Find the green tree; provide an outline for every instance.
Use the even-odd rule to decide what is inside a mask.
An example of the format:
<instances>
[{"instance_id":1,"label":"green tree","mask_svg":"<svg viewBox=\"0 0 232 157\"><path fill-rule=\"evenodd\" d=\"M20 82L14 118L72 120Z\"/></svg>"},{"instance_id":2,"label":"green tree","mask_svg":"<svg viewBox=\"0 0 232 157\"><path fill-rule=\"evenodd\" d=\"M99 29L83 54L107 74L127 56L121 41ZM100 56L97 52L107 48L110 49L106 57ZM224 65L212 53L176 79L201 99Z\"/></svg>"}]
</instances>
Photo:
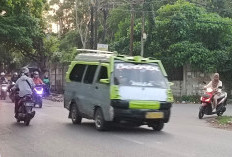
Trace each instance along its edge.
<instances>
[{"instance_id":1,"label":"green tree","mask_svg":"<svg viewBox=\"0 0 232 157\"><path fill-rule=\"evenodd\" d=\"M166 63L167 67L174 64L177 66L180 66L186 64L191 64L195 68L199 70L206 71L214 71L221 68L219 67L228 61L229 49L231 44L232 30L232 23L231 19L227 18L221 18L218 14L214 13L208 13L205 9L185 1L179 1L172 5L167 5L159 9L157 19L156 29L154 33L155 38L153 43L154 55L162 59Z\"/></svg>"},{"instance_id":2,"label":"green tree","mask_svg":"<svg viewBox=\"0 0 232 157\"><path fill-rule=\"evenodd\" d=\"M46 36L44 32L46 23L43 19L43 12L47 6L45 0L34 0L30 1L24 0L16 0L14 1L8 0L4 1L1 1L0 13L0 43L5 44L6 47L10 48L8 53L13 52L20 52L26 58L30 59L31 62L36 62L39 66L43 73L47 70L47 60L53 55L47 53L46 47L44 47L44 39ZM16 50L11 52L11 49Z\"/></svg>"}]
</instances>

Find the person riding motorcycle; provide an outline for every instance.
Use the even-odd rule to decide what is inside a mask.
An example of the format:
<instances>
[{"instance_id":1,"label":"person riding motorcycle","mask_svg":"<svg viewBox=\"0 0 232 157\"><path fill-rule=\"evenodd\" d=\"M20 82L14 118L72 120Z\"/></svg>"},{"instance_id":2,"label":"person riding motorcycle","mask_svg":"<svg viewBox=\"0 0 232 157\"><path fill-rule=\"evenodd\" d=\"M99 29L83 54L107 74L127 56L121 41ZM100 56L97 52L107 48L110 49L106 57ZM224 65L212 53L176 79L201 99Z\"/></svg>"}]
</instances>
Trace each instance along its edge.
<instances>
[{"instance_id":1,"label":"person riding motorcycle","mask_svg":"<svg viewBox=\"0 0 232 157\"><path fill-rule=\"evenodd\" d=\"M214 99L213 104L213 109L217 109L216 108L218 104L217 105L217 100L220 98L222 91L219 87L222 87L222 81L219 80L219 74L217 73L215 73L213 77L213 80L209 82L209 84L205 86L204 85L204 89L211 88L213 89L215 93L213 99Z\"/></svg>"},{"instance_id":2,"label":"person riding motorcycle","mask_svg":"<svg viewBox=\"0 0 232 157\"><path fill-rule=\"evenodd\" d=\"M15 99L15 117L19 116L18 115L18 111L21 105L20 102L20 98L21 100L24 96L28 95L32 95L32 90L34 86L35 86L33 80L27 76L29 76L29 69L27 68L22 68L22 74L21 72L22 76L16 81L15 87L14 85L13 90L19 89L19 94Z\"/></svg>"},{"instance_id":3,"label":"person riding motorcycle","mask_svg":"<svg viewBox=\"0 0 232 157\"><path fill-rule=\"evenodd\" d=\"M43 81L46 86L45 91L46 89L46 94L49 95L50 95L50 81L47 74L46 76L45 74Z\"/></svg>"},{"instance_id":4,"label":"person riding motorcycle","mask_svg":"<svg viewBox=\"0 0 232 157\"><path fill-rule=\"evenodd\" d=\"M16 72L14 72L12 77L11 78L11 82L16 82L19 78L18 73Z\"/></svg>"},{"instance_id":5,"label":"person riding motorcycle","mask_svg":"<svg viewBox=\"0 0 232 157\"><path fill-rule=\"evenodd\" d=\"M3 72L1 73L0 84L7 83L8 81L5 76L5 73Z\"/></svg>"},{"instance_id":6,"label":"person riding motorcycle","mask_svg":"<svg viewBox=\"0 0 232 157\"><path fill-rule=\"evenodd\" d=\"M37 71L35 71L33 75L33 81L35 85L39 85L44 84L43 82L39 77L39 72Z\"/></svg>"},{"instance_id":7,"label":"person riding motorcycle","mask_svg":"<svg viewBox=\"0 0 232 157\"><path fill-rule=\"evenodd\" d=\"M11 78L10 84L8 88L8 92L10 92L10 90L14 85L19 78L19 77L17 72L14 72L12 77Z\"/></svg>"}]
</instances>

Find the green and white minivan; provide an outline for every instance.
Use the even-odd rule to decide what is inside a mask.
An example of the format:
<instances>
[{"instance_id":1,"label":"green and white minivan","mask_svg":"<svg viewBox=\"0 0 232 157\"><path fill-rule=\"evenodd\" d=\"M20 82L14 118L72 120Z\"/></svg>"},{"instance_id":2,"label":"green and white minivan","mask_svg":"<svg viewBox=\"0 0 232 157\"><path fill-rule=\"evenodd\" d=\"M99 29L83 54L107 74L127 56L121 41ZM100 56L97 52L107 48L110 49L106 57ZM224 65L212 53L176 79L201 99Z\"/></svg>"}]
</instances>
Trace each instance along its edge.
<instances>
[{"instance_id":1,"label":"green and white minivan","mask_svg":"<svg viewBox=\"0 0 232 157\"><path fill-rule=\"evenodd\" d=\"M170 115L170 111L173 101L173 97L167 77L167 75L161 61L149 58L144 58L139 56L131 57L132 56L117 55L114 53L106 51L88 50L78 50L84 52L77 55L74 61L72 61L67 72L66 79L66 84L64 98L64 107L70 111L69 116L74 124L81 124L82 118L95 119L95 125L97 130L105 130L110 123L132 124L136 126L147 125L157 131L161 131L165 123L169 122Z\"/></svg>"}]
</instances>

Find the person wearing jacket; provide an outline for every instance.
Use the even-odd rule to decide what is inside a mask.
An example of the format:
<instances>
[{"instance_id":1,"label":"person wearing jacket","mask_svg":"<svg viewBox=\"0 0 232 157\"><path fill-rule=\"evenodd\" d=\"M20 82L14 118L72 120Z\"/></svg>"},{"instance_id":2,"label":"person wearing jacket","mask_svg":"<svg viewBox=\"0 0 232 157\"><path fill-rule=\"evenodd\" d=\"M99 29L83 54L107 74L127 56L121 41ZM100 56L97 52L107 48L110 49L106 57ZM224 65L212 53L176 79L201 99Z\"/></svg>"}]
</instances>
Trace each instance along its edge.
<instances>
[{"instance_id":1,"label":"person wearing jacket","mask_svg":"<svg viewBox=\"0 0 232 157\"><path fill-rule=\"evenodd\" d=\"M19 103L20 99L27 95L32 95L33 91L31 90L33 89L35 85L33 81L29 76L28 78L29 74L29 69L27 68L22 68L22 75L16 82L15 86L13 87L13 91L14 90L18 89L19 90L19 94L17 98L15 100L15 117L19 116L18 115L18 109L19 109L21 104Z\"/></svg>"},{"instance_id":2,"label":"person wearing jacket","mask_svg":"<svg viewBox=\"0 0 232 157\"><path fill-rule=\"evenodd\" d=\"M8 81L5 76L5 73L3 71L1 74L0 80L0 84L7 83L8 83Z\"/></svg>"},{"instance_id":3,"label":"person wearing jacket","mask_svg":"<svg viewBox=\"0 0 232 157\"><path fill-rule=\"evenodd\" d=\"M33 80L35 85L39 85L44 84L43 82L39 77L39 72L35 71L33 75Z\"/></svg>"},{"instance_id":4,"label":"person wearing jacket","mask_svg":"<svg viewBox=\"0 0 232 157\"><path fill-rule=\"evenodd\" d=\"M45 90L48 97L50 94L50 81L48 75L45 75L43 81L43 83L46 85Z\"/></svg>"},{"instance_id":5,"label":"person wearing jacket","mask_svg":"<svg viewBox=\"0 0 232 157\"><path fill-rule=\"evenodd\" d=\"M11 78L11 82L17 83L16 82L19 78L18 73L16 72L14 72L12 77Z\"/></svg>"}]
</instances>

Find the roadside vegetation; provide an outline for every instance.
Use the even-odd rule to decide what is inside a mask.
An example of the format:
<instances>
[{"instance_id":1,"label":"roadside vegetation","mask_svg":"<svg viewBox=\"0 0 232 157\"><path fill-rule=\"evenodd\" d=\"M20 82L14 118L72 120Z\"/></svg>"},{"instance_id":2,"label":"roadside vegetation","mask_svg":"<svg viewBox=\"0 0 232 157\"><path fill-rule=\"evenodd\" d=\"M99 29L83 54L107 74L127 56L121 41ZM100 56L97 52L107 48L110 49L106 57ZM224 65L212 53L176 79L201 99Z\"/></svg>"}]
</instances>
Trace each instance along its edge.
<instances>
[{"instance_id":1,"label":"roadside vegetation","mask_svg":"<svg viewBox=\"0 0 232 157\"><path fill-rule=\"evenodd\" d=\"M219 124L224 125L231 125L232 127L232 116L220 116L222 117L217 117L216 119Z\"/></svg>"}]
</instances>

